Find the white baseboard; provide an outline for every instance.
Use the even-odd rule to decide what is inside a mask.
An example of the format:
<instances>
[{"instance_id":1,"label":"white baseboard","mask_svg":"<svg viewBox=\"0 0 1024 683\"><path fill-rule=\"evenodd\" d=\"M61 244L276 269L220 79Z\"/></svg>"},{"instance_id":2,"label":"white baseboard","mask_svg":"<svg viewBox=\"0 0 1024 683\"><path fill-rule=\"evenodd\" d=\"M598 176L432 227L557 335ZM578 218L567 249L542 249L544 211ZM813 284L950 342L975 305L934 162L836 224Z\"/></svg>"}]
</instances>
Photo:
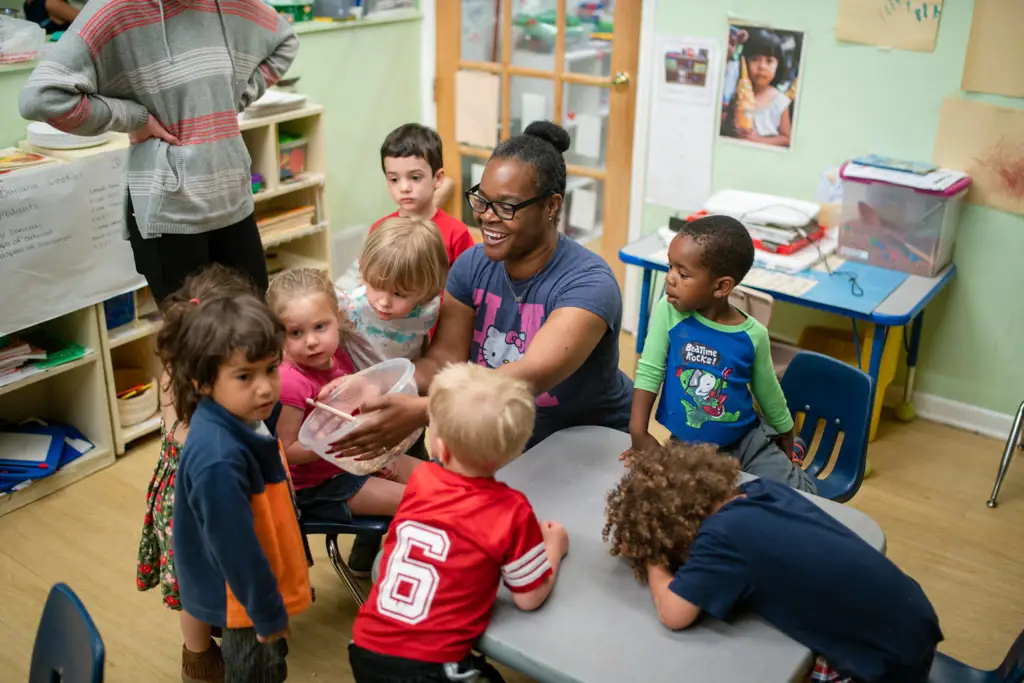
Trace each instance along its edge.
<instances>
[{"instance_id":1,"label":"white baseboard","mask_svg":"<svg viewBox=\"0 0 1024 683\"><path fill-rule=\"evenodd\" d=\"M919 418L965 430L1002 441L1006 440L1012 426L1013 416L934 395L916 392L912 400ZM903 388L894 384L889 386L883 403L888 407L896 407L903 401Z\"/></svg>"}]
</instances>

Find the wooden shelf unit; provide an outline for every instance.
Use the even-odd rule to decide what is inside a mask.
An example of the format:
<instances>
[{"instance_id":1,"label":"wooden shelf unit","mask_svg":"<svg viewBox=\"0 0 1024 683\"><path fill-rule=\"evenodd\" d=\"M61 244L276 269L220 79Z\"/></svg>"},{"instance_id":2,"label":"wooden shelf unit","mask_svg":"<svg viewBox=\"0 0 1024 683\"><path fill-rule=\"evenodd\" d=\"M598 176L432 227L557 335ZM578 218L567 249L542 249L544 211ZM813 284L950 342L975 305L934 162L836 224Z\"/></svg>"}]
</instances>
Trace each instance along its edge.
<instances>
[{"instance_id":1,"label":"wooden shelf unit","mask_svg":"<svg viewBox=\"0 0 1024 683\"><path fill-rule=\"evenodd\" d=\"M91 351L82 358L21 379L0 388L0 419L18 421L34 416L72 424L96 445L93 450L50 476L13 493L0 496L0 516L40 498L112 464L117 456L125 453L129 442L160 430L159 413L134 426L122 427L119 422L114 376L115 367L141 367L159 378L160 368L155 352L156 335L162 324L152 305L140 311L140 295L145 289L136 292L136 319L124 325L107 330L104 303L90 306L41 325L60 339L77 342ZM287 210L307 206L315 207L312 224L272 231L263 238L270 274L284 267L313 266L330 272L331 261L329 220L326 211L326 156L322 105L307 105L299 109L263 117L241 116L238 123L252 160L252 170L264 177L264 187L254 195L257 216L276 210ZM292 180L280 180L278 135L281 130L307 139L304 171ZM116 134L103 146L77 150L37 149L22 141L20 148L38 152L69 162L128 147L127 135Z\"/></svg>"},{"instance_id":2,"label":"wooden shelf unit","mask_svg":"<svg viewBox=\"0 0 1024 683\"><path fill-rule=\"evenodd\" d=\"M324 109L321 105L306 105L300 109L258 118L243 117L240 124L253 160L253 171L261 174L266 182L262 190L255 194L257 220L274 211L283 211L306 206L314 207L313 223L281 231L269 231L264 237L264 246L268 256L268 270L272 276L282 268L310 265L330 272L331 263L329 218L326 207L326 159ZM281 180L279 163L280 153L279 136L283 133L306 139L305 165L302 173L287 181Z\"/></svg>"},{"instance_id":3,"label":"wooden shelf unit","mask_svg":"<svg viewBox=\"0 0 1024 683\"><path fill-rule=\"evenodd\" d=\"M34 481L23 488L0 496L0 515L8 513L112 464L115 460L111 418L106 398L107 388L100 335L103 326L101 305L94 305L73 312L37 326L61 341L78 343L90 351L82 358L26 377L0 388L0 418L15 423L34 417L50 422L71 424L95 445L92 450L48 477Z\"/></svg>"},{"instance_id":4,"label":"wooden shelf unit","mask_svg":"<svg viewBox=\"0 0 1024 683\"><path fill-rule=\"evenodd\" d=\"M137 368L145 370L153 379L158 380L161 374L161 367L156 354L156 334L163 325L150 298L141 296L145 289L135 291L135 319L127 324L111 329L106 328L105 315L101 315L101 344L107 390L106 395L114 440L115 453L119 456L125 453L129 442L160 430L159 410L139 423L123 426L120 421L114 371L119 368ZM103 312L105 303L98 305ZM148 304L143 304L143 300L148 300Z\"/></svg>"}]
</instances>

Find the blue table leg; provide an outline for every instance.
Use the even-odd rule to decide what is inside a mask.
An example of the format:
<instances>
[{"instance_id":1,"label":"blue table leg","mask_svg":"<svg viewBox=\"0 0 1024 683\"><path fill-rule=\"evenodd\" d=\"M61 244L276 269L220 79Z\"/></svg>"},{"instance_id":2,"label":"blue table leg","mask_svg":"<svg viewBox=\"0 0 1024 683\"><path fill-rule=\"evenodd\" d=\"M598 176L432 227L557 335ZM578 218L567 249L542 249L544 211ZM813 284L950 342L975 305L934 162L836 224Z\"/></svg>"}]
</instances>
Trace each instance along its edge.
<instances>
[{"instance_id":1,"label":"blue table leg","mask_svg":"<svg viewBox=\"0 0 1024 683\"><path fill-rule=\"evenodd\" d=\"M650 311L650 297L653 275L653 271L648 268L643 268L643 275L639 319L636 340L636 354L642 354L648 330Z\"/></svg>"},{"instance_id":2,"label":"blue table leg","mask_svg":"<svg viewBox=\"0 0 1024 683\"><path fill-rule=\"evenodd\" d=\"M904 422L911 422L916 416L916 411L912 402L914 383L923 321L924 311L921 311L914 319L911 326L910 337L907 354L907 372L904 383L903 401L896 410L897 418Z\"/></svg>"}]
</instances>

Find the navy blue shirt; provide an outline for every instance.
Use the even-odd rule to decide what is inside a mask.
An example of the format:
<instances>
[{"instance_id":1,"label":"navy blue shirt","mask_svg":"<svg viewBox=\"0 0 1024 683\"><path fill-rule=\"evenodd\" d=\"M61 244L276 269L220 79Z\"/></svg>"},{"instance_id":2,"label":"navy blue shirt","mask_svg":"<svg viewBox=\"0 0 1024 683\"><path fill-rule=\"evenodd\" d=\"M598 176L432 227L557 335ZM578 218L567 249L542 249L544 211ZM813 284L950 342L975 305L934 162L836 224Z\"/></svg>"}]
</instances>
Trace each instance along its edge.
<instances>
[{"instance_id":1,"label":"navy blue shirt","mask_svg":"<svg viewBox=\"0 0 1024 683\"><path fill-rule=\"evenodd\" d=\"M173 535L176 567L182 606L189 614L209 624L231 628L254 627L259 635L271 635L283 629L290 617L307 609L310 603L308 571L287 471L277 438L259 433L211 399L203 398L191 418L187 440L181 452L174 487Z\"/></svg>"},{"instance_id":2,"label":"navy blue shirt","mask_svg":"<svg viewBox=\"0 0 1024 683\"><path fill-rule=\"evenodd\" d=\"M605 321L608 329L591 354L571 376L537 398L537 419L530 445L561 429L582 425L597 425L628 431L633 383L620 371L618 346L622 312L621 291L608 265L601 257L560 234L558 244L550 262L534 276L522 281L508 280L503 262L491 261L480 244L459 255L448 276L447 291L459 302L474 309L476 317L469 361L493 368L518 361L525 353L537 332L555 310L570 307L589 311Z\"/></svg>"},{"instance_id":3,"label":"navy blue shirt","mask_svg":"<svg viewBox=\"0 0 1024 683\"><path fill-rule=\"evenodd\" d=\"M783 484L759 479L740 486L745 495L733 500L703 521L686 561L675 574L669 590L720 620L741 609L752 611L795 640L826 658L843 675L866 681L924 681L936 646L943 638L934 609L918 584L872 546L809 500Z\"/></svg>"}]
</instances>

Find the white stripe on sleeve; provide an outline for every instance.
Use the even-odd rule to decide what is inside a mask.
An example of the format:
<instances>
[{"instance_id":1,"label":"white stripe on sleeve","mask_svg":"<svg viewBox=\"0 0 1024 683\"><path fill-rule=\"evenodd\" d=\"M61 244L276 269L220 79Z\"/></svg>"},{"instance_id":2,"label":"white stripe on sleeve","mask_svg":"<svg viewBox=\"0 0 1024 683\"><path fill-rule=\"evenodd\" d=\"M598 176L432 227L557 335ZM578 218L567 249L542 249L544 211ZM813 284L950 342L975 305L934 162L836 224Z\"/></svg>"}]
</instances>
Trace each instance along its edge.
<instances>
[{"instance_id":1,"label":"white stripe on sleeve","mask_svg":"<svg viewBox=\"0 0 1024 683\"><path fill-rule=\"evenodd\" d=\"M526 586L536 581L551 569L543 541L528 551L518 559L502 567L503 581L511 588Z\"/></svg>"}]
</instances>

